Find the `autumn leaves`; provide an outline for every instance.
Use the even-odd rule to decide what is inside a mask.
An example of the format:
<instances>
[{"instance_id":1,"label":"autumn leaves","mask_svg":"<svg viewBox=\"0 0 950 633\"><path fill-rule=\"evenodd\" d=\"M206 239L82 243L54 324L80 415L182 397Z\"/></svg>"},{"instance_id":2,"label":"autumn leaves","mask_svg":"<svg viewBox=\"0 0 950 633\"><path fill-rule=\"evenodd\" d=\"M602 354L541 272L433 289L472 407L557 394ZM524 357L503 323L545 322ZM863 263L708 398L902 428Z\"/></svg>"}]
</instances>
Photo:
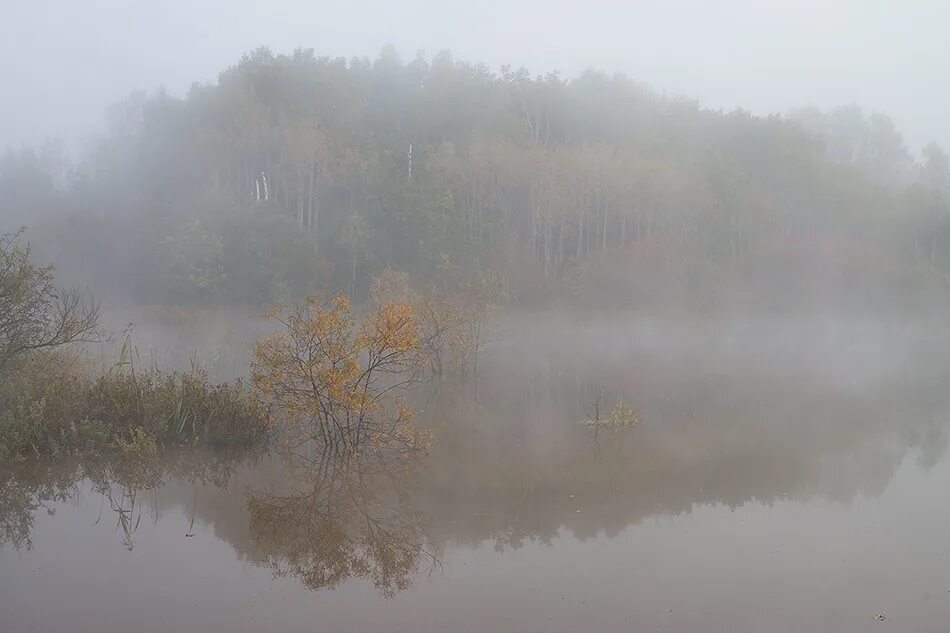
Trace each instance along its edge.
<instances>
[{"instance_id":1,"label":"autumn leaves","mask_svg":"<svg viewBox=\"0 0 950 633\"><path fill-rule=\"evenodd\" d=\"M288 308L280 308L271 315L280 326L279 330L259 343L252 368L252 378L257 396L270 414L272 422L284 421L288 440L297 445L310 441L338 450L354 450L368 444L378 448L386 446L414 447L426 438L413 427L414 411L403 403L403 393L423 378L426 362L418 320L410 303L396 301L388 302L362 318L355 316L348 298L339 296L326 305L316 298Z\"/></svg>"}]
</instances>

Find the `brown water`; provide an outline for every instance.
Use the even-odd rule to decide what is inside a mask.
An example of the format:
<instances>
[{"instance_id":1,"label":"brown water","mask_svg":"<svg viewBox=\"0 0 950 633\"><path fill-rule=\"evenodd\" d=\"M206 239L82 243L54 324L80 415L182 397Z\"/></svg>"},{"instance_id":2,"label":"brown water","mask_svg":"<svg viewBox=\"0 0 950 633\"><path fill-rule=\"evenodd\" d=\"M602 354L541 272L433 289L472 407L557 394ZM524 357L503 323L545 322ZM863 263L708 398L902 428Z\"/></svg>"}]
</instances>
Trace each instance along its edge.
<instances>
[{"instance_id":1,"label":"brown water","mask_svg":"<svg viewBox=\"0 0 950 633\"><path fill-rule=\"evenodd\" d=\"M23 465L0 485L0 630L93 632L152 631L950 631L950 459L946 458L950 373L944 327L932 321L814 320L685 322L604 319L508 322L483 366L477 392L427 394L423 418L437 433L429 454L410 459L290 459L280 455L180 456L171 464ZM577 425L599 399L607 408L619 395L636 407L641 424L630 433L597 435Z\"/></svg>"}]
</instances>

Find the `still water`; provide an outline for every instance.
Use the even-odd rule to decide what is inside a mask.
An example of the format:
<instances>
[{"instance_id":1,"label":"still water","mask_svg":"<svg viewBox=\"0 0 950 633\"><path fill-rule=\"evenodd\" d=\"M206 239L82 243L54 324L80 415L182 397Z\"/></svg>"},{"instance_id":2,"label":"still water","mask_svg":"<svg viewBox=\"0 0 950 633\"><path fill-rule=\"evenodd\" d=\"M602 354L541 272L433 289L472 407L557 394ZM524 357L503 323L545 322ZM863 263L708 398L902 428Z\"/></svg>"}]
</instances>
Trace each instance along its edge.
<instances>
[{"instance_id":1,"label":"still water","mask_svg":"<svg viewBox=\"0 0 950 633\"><path fill-rule=\"evenodd\" d=\"M801 321L662 322L606 319L506 322L481 371L478 387L427 394L419 405L436 438L426 456L342 459L310 455L180 455L160 463L23 465L4 475L0 489L0 631L140 632L204 631L950 631L950 459L946 454L950 375L944 327L935 322L813 318ZM575 423L620 397L636 407L640 423L628 433L594 434Z\"/></svg>"}]
</instances>

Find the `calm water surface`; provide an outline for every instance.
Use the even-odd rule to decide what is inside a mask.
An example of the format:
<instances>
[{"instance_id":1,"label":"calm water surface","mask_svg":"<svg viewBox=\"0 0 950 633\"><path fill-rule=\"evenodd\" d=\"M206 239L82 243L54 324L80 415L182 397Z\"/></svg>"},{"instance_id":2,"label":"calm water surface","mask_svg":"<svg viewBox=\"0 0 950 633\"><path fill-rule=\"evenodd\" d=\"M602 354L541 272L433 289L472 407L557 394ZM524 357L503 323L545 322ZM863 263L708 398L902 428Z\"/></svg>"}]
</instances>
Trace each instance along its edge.
<instances>
[{"instance_id":1,"label":"calm water surface","mask_svg":"<svg viewBox=\"0 0 950 633\"><path fill-rule=\"evenodd\" d=\"M589 319L530 326L508 322L484 366L477 393L427 395L421 407L437 438L428 454L414 458L292 459L279 455L183 456L157 464L24 465L4 475L0 490L0 631L138 631L948 631L950 626L950 465L946 452L950 366L942 327L926 321L829 320L683 323ZM641 423L631 433L594 435L577 425L599 401L608 408L618 396L636 407Z\"/></svg>"}]
</instances>

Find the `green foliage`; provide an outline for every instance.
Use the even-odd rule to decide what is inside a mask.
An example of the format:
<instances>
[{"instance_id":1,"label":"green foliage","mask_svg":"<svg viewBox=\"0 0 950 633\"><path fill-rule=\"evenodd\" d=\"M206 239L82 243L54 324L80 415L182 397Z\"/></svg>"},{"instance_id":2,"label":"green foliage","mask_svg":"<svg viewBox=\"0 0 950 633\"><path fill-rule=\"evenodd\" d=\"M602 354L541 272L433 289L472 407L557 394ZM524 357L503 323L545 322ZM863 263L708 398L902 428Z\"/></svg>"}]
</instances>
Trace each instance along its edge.
<instances>
[{"instance_id":1,"label":"green foliage","mask_svg":"<svg viewBox=\"0 0 950 633\"><path fill-rule=\"evenodd\" d=\"M326 267L317 253L316 242L309 233L299 231L291 221L275 213L264 205L206 214L203 220L193 220L173 229L164 242L164 254L169 272L164 281L166 292L175 300L214 299L266 305L283 302L294 296L314 291Z\"/></svg>"},{"instance_id":2,"label":"green foliage","mask_svg":"<svg viewBox=\"0 0 950 633\"><path fill-rule=\"evenodd\" d=\"M205 297L218 296L223 292L226 277L222 261L223 241L221 237L211 231L196 219L185 226L179 235L166 238L164 245L169 268L168 280L170 284L184 294Z\"/></svg>"},{"instance_id":3,"label":"green foliage","mask_svg":"<svg viewBox=\"0 0 950 633\"><path fill-rule=\"evenodd\" d=\"M499 73L443 55L404 63L390 51L375 60L319 57L307 49L281 56L260 48L220 74L216 83L196 86L185 98L135 95L125 103L121 121L67 184L39 154L8 155L0 163L0 190L25 192L11 203L22 213L43 205L65 212L75 230L61 231L70 267L88 267L85 277L120 289L132 275L134 290L151 299L161 290L169 300L262 303L298 299L309 293L347 291L357 300L367 293L372 277L388 267L410 271L422 285L433 281L447 294L495 270L512 295L524 300L557 294L586 303L649 298L667 292L710 295L709 288L764 274L796 274L809 278L892 282L894 270L950 271L950 183L946 155L934 144L916 164L889 118L850 107L824 112L805 108L783 117L709 111L693 101L664 97L627 78L589 71L572 79L503 67ZM813 257L822 248L850 254L842 262ZM126 245L106 259L103 244ZM922 188L924 195L902 193L910 184ZM69 243L76 234L89 246Z\"/></svg>"},{"instance_id":4,"label":"green foliage","mask_svg":"<svg viewBox=\"0 0 950 633\"><path fill-rule=\"evenodd\" d=\"M213 385L203 372L163 372L155 368L135 372L133 364L122 364L98 378L90 379L75 369L76 361L59 354L36 355L4 373L0 393L0 460L15 460L33 456L101 455L115 453L143 456L174 446L236 446L251 445L265 441L269 432L264 416L241 383Z\"/></svg>"}]
</instances>

